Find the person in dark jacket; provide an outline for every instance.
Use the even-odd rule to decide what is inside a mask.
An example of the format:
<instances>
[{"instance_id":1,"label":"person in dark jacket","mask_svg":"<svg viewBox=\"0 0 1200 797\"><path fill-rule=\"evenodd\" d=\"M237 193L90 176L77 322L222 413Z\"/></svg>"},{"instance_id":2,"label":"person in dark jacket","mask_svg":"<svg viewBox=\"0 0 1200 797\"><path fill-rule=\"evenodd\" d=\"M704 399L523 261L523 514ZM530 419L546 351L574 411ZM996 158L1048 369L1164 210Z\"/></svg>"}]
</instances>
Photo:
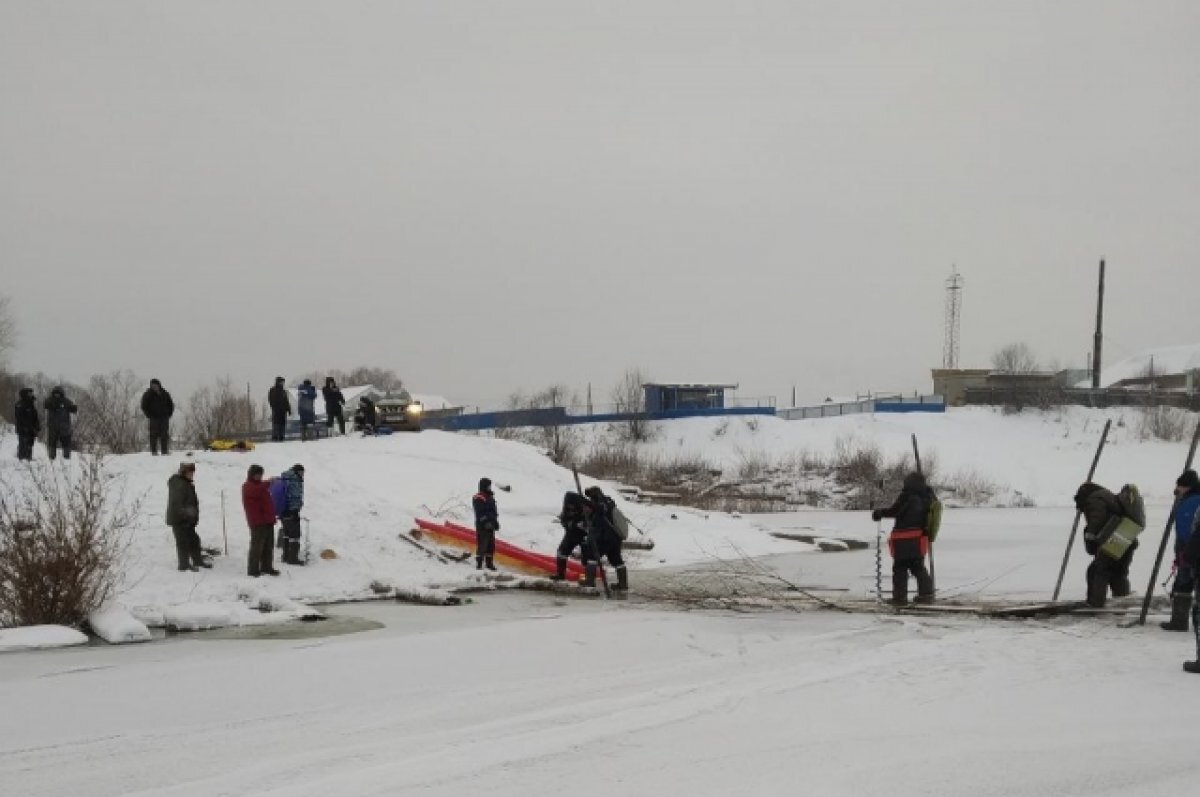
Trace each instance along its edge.
<instances>
[{"instance_id":1,"label":"person in dark jacket","mask_svg":"<svg viewBox=\"0 0 1200 797\"><path fill-rule=\"evenodd\" d=\"M142 396L141 409L147 420L149 444L152 455L169 454L170 446L170 421L175 409L172 397L162 386L158 379L151 379L149 387Z\"/></svg>"},{"instance_id":2,"label":"person in dark jacket","mask_svg":"<svg viewBox=\"0 0 1200 797\"><path fill-rule=\"evenodd\" d=\"M301 426L301 441L307 441L312 436L315 423L315 402L317 395L317 391L310 379L305 379L297 391L298 398L297 410Z\"/></svg>"},{"instance_id":3,"label":"person in dark jacket","mask_svg":"<svg viewBox=\"0 0 1200 797\"><path fill-rule=\"evenodd\" d=\"M41 431L41 424L34 393L31 388L26 387L20 389L14 412L15 427L18 438L18 451L17 455L19 460L32 460L34 444Z\"/></svg>"},{"instance_id":4,"label":"person in dark jacket","mask_svg":"<svg viewBox=\"0 0 1200 797\"><path fill-rule=\"evenodd\" d=\"M1177 480L1175 490L1176 500L1173 519L1175 527L1175 574L1171 595L1172 614L1170 620L1161 624L1163 630L1186 632L1192 608L1193 594L1196 584L1196 570L1182 560L1182 554L1189 540L1200 509L1200 477L1195 470L1188 469Z\"/></svg>"},{"instance_id":5,"label":"person in dark jacket","mask_svg":"<svg viewBox=\"0 0 1200 797\"><path fill-rule=\"evenodd\" d=\"M500 527L498 516L498 509L491 486L491 480L485 477L480 479L478 492L474 495L472 501L475 517L475 525L477 538L476 561L477 569L496 570L493 562L495 547L495 536Z\"/></svg>"},{"instance_id":6,"label":"person in dark jacket","mask_svg":"<svg viewBox=\"0 0 1200 797\"><path fill-rule=\"evenodd\" d=\"M1194 517L1189 536L1181 551L1179 556L1181 564L1191 569L1193 573L1200 571L1200 510ZM1194 590L1192 606L1192 623L1196 641L1197 654L1194 660L1184 662L1183 669L1187 672L1200 675L1200 579L1194 579Z\"/></svg>"},{"instance_id":7,"label":"person in dark jacket","mask_svg":"<svg viewBox=\"0 0 1200 797\"><path fill-rule=\"evenodd\" d=\"M209 568L213 565L203 558L200 539L196 530L199 519L199 506L197 493L194 484L196 465L191 462L184 462L168 481L168 500L165 519L167 524L171 527L175 538L178 570L183 571L197 571L199 567Z\"/></svg>"},{"instance_id":8,"label":"person in dark jacket","mask_svg":"<svg viewBox=\"0 0 1200 797\"><path fill-rule=\"evenodd\" d=\"M1099 549L1122 517L1122 510L1115 494L1100 485L1086 481L1078 489L1074 497L1075 506L1085 519L1083 535L1085 551L1094 558L1087 568L1087 602L1091 607L1104 607L1109 589L1115 598L1130 595L1131 587L1128 576L1133 556L1138 544L1136 539L1121 558L1114 560Z\"/></svg>"},{"instance_id":9,"label":"person in dark jacket","mask_svg":"<svg viewBox=\"0 0 1200 797\"><path fill-rule=\"evenodd\" d=\"M359 400L359 407L355 415L355 428L365 435L374 435L377 424L377 412L374 402L367 396L362 396Z\"/></svg>"},{"instance_id":10,"label":"person in dark jacket","mask_svg":"<svg viewBox=\"0 0 1200 797\"><path fill-rule=\"evenodd\" d=\"M581 549L585 560L585 579L584 586L594 587L598 567L602 566L602 562L594 561L596 555L607 560L615 568L618 580L611 588L616 591L628 591L628 575L622 552L622 540L617 532L614 520L615 502L603 493L599 487L593 486L586 489L584 493L586 499L585 510L588 514L588 530L589 540L584 543Z\"/></svg>"},{"instance_id":11,"label":"person in dark jacket","mask_svg":"<svg viewBox=\"0 0 1200 797\"><path fill-rule=\"evenodd\" d=\"M285 378L277 376L273 387L268 391L268 402L271 413L272 431L272 441L284 442L287 422L292 412L290 397L285 386Z\"/></svg>"},{"instance_id":12,"label":"person in dark jacket","mask_svg":"<svg viewBox=\"0 0 1200 797\"><path fill-rule=\"evenodd\" d=\"M564 496L559 521L563 528L564 533L556 552L556 573L551 578L558 581L565 580L568 562L575 549L584 547L587 537L587 529L588 513L584 497L577 492L569 491Z\"/></svg>"},{"instance_id":13,"label":"person in dark jacket","mask_svg":"<svg viewBox=\"0 0 1200 797\"><path fill-rule=\"evenodd\" d=\"M893 558L893 586L891 602L895 605L907 605L908 577L910 572L916 579L918 591L916 603L931 603L934 599L934 584L923 560L929 549L929 539L927 529L930 506L935 497L921 473L913 471L905 477L901 492L890 507L872 510L872 519L878 521L884 518L892 518L895 522L888 541L889 549Z\"/></svg>"},{"instance_id":14,"label":"person in dark jacket","mask_svg":"<svg viewBox=\"0 0 1200 797\"><path fill-rule=\"evenodd\" d=\"M255 577L262 575L279 576L280 572L273 567L273 552L275 512L268 485L263 479L264 469L257 464L249 467L246 481L242 487L242 501L250 532L250 542L248 556L248 576Z\"/></svg>"},{"instance_id":15,"label":"person in dark jacket","mask_svg":"<svg viewBox=\"0 0 1200 797\"><path fill-rule=\"evenodd\" d=\"M304 489L305 467L301 464L296 464L280 476L285 485L286 495L284 511L280 514L282 536L284 540L282 561L287 564L296 565L306 565L300 558L301 538L301 519L300 514L304 505Z\"/></svg>"},{"instance_id":16,"label":"person in dark jacket","mask_svg":"<svg viewBox=\"0 0 1200 797\"><path fill-rule=\"evenodd\" d=\"M61 446L64 459L69 459L72 446L72 415L78 411L76 404L66 397L62 386L55 386L42 406L46 411L47 447L50 460L56 459L57 449Z\"/></svg>"},{"instance_id":17,"label":"person in dark jacket","mask_svg":"<svg viewBox=\"0 0 1200 797\"><path fill-rule=\"evenodd\" d=\"M340 435L345 435L345 416L344 412L345 398L333 377L327 377L325 385L322 389L322 396L324 401L326 416L326 424L331 434L336 420Z\"/></svg>"}]
</instances>

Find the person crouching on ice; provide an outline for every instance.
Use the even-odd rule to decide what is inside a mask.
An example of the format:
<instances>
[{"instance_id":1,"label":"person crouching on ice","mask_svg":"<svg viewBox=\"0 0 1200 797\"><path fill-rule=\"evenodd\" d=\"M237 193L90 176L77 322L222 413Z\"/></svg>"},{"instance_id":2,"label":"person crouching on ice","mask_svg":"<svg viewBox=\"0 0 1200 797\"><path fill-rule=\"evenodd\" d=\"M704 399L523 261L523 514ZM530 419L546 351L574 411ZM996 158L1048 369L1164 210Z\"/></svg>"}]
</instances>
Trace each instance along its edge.
<instances>
[{"instance_id":1,"label":"person crouching on ice","mask_svg":"<svg viewBox=\"0 0 1200 797\"><path fill-rule=\"evenodd\" d=\"M485 477L480 479L478 492L473 496L472 503L474 511L477 540L476 561L477 569L496 570L493 561L495 549L495 534L499 530L498 511L491 480Z\"/></svg>"},{"instance_id":2,"label":"person crouching on ice","mask_svg":"<svg viewBox=\"0 0 1200 797\"><path fill-rule=\"evenodd\" d=\"M910 571L917 581L918 592L916 603L931 603L934 599L934 584L923 560L929 549L929 539L927 533L929 510L934 497L922 474L913 471L905 477L902 490L891 507L872 510L872 519L878 521L884 518L894 518L895 523L888 540L889 550L893 558L893 595L891 603L895 605L907 605L908 577Z\"/></svg>"}]
</instances>

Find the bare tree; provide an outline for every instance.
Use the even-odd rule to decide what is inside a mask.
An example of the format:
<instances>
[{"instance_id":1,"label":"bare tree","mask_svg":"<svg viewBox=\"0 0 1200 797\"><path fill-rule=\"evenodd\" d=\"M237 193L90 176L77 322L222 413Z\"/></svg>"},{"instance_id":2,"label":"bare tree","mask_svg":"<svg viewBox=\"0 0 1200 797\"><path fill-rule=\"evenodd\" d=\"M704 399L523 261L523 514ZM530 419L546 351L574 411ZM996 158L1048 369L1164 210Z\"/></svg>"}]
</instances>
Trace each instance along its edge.
<instances>
[{"instance_id":1,"label":"bare tree","mask_svg":"<svg viewBox=\"0 0 1200 797\"><path fill-rule=\"evenodd\" d=\"M371 385L384 392L397 391L404 386L403 380L395 370L383 367L361 365L348 370L340 369L330 369L323 371L313 371L306 375L316 385L323 385L326 377L333 377L340 386L346 386Z\"/></svg>"},{"instance_id":2,"label":"bare tree","mask_svg":"<svg viewBox=\"0 0 1200 797\"><path fill-rule=\"evenodd\" d=\"M632 442L642 442L651 439L653 432L653 427L646 415L645 396L644 386L649 379L640 368L630 368L625 373L613 391L612 398L616 408L616 412L628 416L618 425L623 437Z\"/></svg>"},{"instance_id":3,"label":"bare tree","mask_svg":"<svg viewBox=\"0 0 1200 797\"><path fill-rule=\"evenodd\" d=\"M122 481L109 471L102 456L81 456L67 469L42 462L0 472L0 627L43 624L77 625L114 595L120 580L120 562L129 542L129 533L140 513L141 501L127 499Z\"/></svg>"},{"instance_id":4,"label":"bare tree","mask_svg":"<svg viewBox=\"0 0 1200 797\"><path fill-rule=\"evenodd\" d=\"M566 408L578 401L578 397L562 384L556 384L548 387L533 396L529 403L530 409L562 410L561 414L557 413L549 413L545 420L537 425L540 446L545 449L554 462L560 464L570 464L575 461L580 442L580 434L578 428L567 423Z\"/></svg>"},{"instance_id":5,"label":"bare tree","mask_svg":"<svg viewBox=\"0 0 1200 797\"><path fill-rule=\"evenodd\" d=\"M1038 361L1031 348L1024 342L1008 344L993 354L992 361L993 367L996 371L1007 374L1029 374L1038 371Z\"/></svg>"},{"instance_id":6,"label":"bare tree","mask_svg":"<svg viewBox=\"0 0 1200 797\"><path fill-rule=\"evenodd\" d=\"M142 380L130 370L117 370L109 373L93 375L78 397L79 413L75 433L78 445L91 447L110 454L124 454L140 450L145 438L144 419L139 410L139 399L144 387Z\"/></svg>"},{"instance_id":7,"label":"bare tree","mask_svg":"<svg viewBox=\"0 0 1200 797\"><path fill-rule=\"evenodd\" d=\"M10 299L6 296L0 296L0 369L7 367L8 357L16 345L17 331L16 323L12 313Z\"/></svg>"},{"instance_id":8,"label":"bare tree","mask_svg":"<svg viewBox=\"0 0 1200 797\"><path fill-rule=\"evenodd\" d=\"M207 447L213 440L235 438L250 430L253 424L254 407L246 395L235 390L229 378L222 378L214 384L199 388L191 394L185 418L183 438L188 445L199 448Z\"/></svg>"}]
</instances>

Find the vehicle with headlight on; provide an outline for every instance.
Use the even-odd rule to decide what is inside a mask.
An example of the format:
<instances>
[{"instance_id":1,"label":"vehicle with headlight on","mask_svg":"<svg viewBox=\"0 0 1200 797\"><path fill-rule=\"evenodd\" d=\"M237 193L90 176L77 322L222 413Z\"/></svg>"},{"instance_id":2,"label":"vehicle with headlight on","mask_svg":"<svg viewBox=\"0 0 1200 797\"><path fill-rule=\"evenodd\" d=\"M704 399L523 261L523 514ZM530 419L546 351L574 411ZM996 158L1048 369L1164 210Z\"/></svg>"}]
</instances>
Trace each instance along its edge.
<instances>
[{"instance_id":1,"label":"vehicle with headlight on","mask_svg":"<svg viewBox=\"0 0 1200 797\"><path fill-rule=\"evenodd\" d=\"M388 430L393 432L406 431L416 432L421 430L421 421L424 408L420 402L413 399L406 389L395 393L389 393L375 401L377 417L377 430L384 433Z\"/></svg>"}]
</instances>

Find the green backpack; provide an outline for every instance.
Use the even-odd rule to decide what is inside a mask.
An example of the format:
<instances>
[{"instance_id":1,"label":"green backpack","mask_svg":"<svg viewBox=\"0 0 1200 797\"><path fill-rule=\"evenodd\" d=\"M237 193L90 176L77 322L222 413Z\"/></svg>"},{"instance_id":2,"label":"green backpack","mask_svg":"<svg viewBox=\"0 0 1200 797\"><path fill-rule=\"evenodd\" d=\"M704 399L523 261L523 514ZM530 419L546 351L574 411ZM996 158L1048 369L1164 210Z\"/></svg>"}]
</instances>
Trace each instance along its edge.
<instances>
[{"instance_id":1,"label":"green backpack","mask_svg":"<svg viewBox=\"0 0 1200 797\"><path fill-rule=\"evenodd\" d=\"M926 522L926 533L931 543L935 541L940 528L943 512L943 504L935 495L930 502Z\"/></svg>"}]
</instances>

